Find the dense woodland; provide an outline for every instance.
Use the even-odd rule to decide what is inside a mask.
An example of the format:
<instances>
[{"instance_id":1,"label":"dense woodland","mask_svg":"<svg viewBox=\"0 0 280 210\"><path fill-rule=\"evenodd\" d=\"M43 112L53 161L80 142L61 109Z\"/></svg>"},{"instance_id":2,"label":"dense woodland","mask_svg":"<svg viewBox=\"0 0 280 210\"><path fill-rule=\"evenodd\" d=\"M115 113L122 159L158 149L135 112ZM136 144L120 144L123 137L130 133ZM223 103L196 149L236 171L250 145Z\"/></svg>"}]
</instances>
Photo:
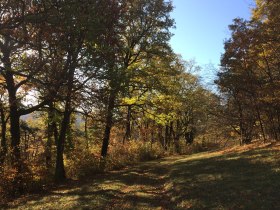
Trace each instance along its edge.
<instances>
[{"instance_id":1,"label":"dense woodland","mask_svg":"<svg viewBox=\"0 0 280 210\"><path fill-rule=\"evenodd\" d=\"M215 82L220 92L211 91L203 86L194 72L201 68L192 60L186 61L173 52L169 44L175 22L170 16L173 7L170 1L156 0L21 0L0 0L0 98L1 134L0 165L0 195L14 197L30 190L37 190L49 184L60 184L69 178L76 179L144 160L153 159L172 154L185 154L223 146L237 141L245 145L258 138L264 141L280 140L280 2L276 0L257 0L250 20L235 19L230 27L232 37L224 43L225 51L221 58L221 67Z\"/></svg>"}]
</instances>

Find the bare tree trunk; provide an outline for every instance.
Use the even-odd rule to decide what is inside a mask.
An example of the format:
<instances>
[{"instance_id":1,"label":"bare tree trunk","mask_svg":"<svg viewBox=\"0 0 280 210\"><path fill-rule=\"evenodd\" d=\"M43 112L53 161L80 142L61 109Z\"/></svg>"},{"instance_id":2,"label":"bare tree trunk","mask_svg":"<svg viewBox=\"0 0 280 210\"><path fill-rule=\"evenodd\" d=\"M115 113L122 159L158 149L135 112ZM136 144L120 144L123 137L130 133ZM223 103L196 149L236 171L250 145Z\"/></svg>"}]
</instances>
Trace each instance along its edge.
<instances>
[{"instance_id":1,"label":"bare tree trunk","mask_svg":"<svg viewBox=\"0 0 280 210\"><path fill-rule=\"evenodd\" d=\"M60 182L61 182L65 181L66 177L64 165L64 158L63 158L65 142L67 130L68 126L70 122L70 118L71 112L70 107L70 103L68 100L68 103L66 103L65 111L64 112L63 119L61 123L61 127L59 137L57 143L57 150L55 174L55 181Z\"/></svg>"},{"instance_id":2,"label":"bare tree trunk","mask_svg":"<svg viewBox=\"0 0 280 210\"><path fill-rule=\"evenodd\" d=\"M8 95L9 109L10 123L11 145L11 163L15 170L16 170L16 174L14 180L14 185L18 187L14 194L21 193L23 189L21 173L22 171L22 165L20 149L20 115L18 111L18 107L16 94L17 90L14 79L14 77L11 66L10 55L10 51L7 49L1 49L3 54L3 56L2 60L6 71L5 76L6 83L7 85Z\"/></svg>"},{"instance_id":3,"label":"bare tree trunk","mask_svg":"<svg viewBox=\"0 0 280 210\"><path fill-rule=\"evenodd\" d=\"M180 144L179 146L180 134L181 124L179 120L177 120L176 123L176 128L177 132L174 132L175 136L174 134L174 141L175 149L176 153L180 153Z\"/></svg>"},{"instance_id":4,"label":"bare tree trunk","mask_svg":"<svg viewBox=\"0 0 280 210\"><path fill-rule=\"evenodd\" d=\"M49 104L48 114L47 131L47 138L45 154L46 156L46 168L49 170L51 168L52 154L53 137L54 131L54 109L53 104L51 101Z\"/></svg>"},{"instance_id":5,"label":"bare tree trunk","mask_svg":"<svg viewBox=\"0 0 280 210\"><path fill-rule=\"evenodd\" d=\"M63 158L65 143L66 138L67 130L69 127L71 114L72 112L72 98L74 83L74 76L76 65L76 58L75 53L71 51L68 55L68 64L67 85L67 92L63 117L61 123L59 136L56 143L57 150L56 161L55 174L54 178L56 182L62 182L66 180L66 177L64 165L64 158Z\"/></svg>"},{"instance_id":6,"label":"bare tree trunk","mask_svg":"<svg viewBox=\"0 0 280 210\"><path fill-rule=\"evenodd\" d=\"M6 76L8 93L9 93L9 106L10 110L9 111L10 119L10 123L11 143L12 166L16 169L18 174L20 174L22 169L20 149L20 116L18 112L18 108L16 95L16 91L13 76L10 72L7 72Z\"/></svg>"},{"instance_id":7,"label":"bare tree trunk","mask_svg":"<svg viewBox=\"0 0 280 210\"><path fill-rule=\"evenodd\" d=\"M89 145L88 132L88 117L89 116L85 115L85 120L84 129L86 144L86 148L89 149Z\"/></svg>"},{"instance_id":8,"label":"bare tree trunk","mask_svg":"<svg viewBox=\"0 0 280 210\"><path fill-rule=\"evenodd\" d=\"M126 140L130 140L131 138L131 105L128 105L127 108L127 112L126 125L126 129L125 134L123 140L123 144L124 144Z\"/></svg>"},{"instance_id":9,"label":"bare tree trunk","mask_svg":"<svg viewBox=\"0 0 280 210\"><path fill-rule=\"evenodd\" d=\"M165 139L162 134L162 126L158 125L158 130L157 128L158 132L157 135L158 133L158 138L163 148L166 149L165 146Z\"/></svg>"},{"instance_id":10,"label":"bare tree trunk","mask_svg":"<svg viewBox=\"0 0 280 210\"><path fill-rule=\"evenodd\" d=\"M170 142L171 140L170 132L170 128L167 124L165 127L165 137L164 146L165 150L167 150Z\"/></svg>"},{"instance_id":11,"label":"bare tree trunk","mask_svg":"<svg viewBox=\"0 0 280 210\"><path fill-rule=\"evenodd\" d=\"M105 127L102 146L101 152L101 156L105 159L107 155L109 143L110 138L110 134L113 123L113 112L115 105L115 101L116 95L115 91L111 91L110 95L109 96L107 111L106 121L105 123Z\"/></svg>"},{"instance_id":12,"label":"bare tree trunk","mask_svg":"<svg viewBox=\"0 0 280 210\"><path fill-rule=\"evenodd\" d=\"M5 118L5 115L3 107L2 106L0 110L1 120L1 142L0 159L0 165L3 165L5 161L5 158L7 153L7 149L6 132L6 128L7 130L6 126L7 122Z\"/></svg>"},{"instance_id":13,"label":"bare tree trunk","mask_svg":"<svg viewBox=\"0 0 280 210\"><path fill-rule=\"evenodd\" d=\"M261 131L263 138L264 144L266 141L266 137L264 129L263 122L261 118L260 111L258 107L256 108L257 112L258 119L260 123Z\"/></svg>"}]
</instances>

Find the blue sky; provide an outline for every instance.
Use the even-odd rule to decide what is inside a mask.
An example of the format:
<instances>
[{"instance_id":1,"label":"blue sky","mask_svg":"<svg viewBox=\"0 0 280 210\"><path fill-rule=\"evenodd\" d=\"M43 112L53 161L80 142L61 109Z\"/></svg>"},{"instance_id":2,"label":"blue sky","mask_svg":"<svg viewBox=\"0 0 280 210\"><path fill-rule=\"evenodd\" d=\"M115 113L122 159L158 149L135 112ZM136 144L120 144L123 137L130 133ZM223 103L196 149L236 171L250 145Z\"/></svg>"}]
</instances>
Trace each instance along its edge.
<instances>
[{"instance_id":1,"label":"blue sky","mask_svg":"<svg viewBox=\"0 0 280 210\"><path fill-rule=\"evenodd\" d=\"M213 81L214 70L210 68L210 63L213 64L213 67L217 68L219 63L220 57L223 52L223 41L231 35L228 29L228 25L231 24L234 18L239 17L246 19L250 19L250 9L253 5L253 0L173 0L174 10L171 16L175 19L176 25L176 29L172 31L174 35L171 40L171 45L175 52L182 55L183 59L188 60L194 58L196 61L203 69L200 73L201 77L208 82L212 79Z\"/></svg>"}]
</instances>

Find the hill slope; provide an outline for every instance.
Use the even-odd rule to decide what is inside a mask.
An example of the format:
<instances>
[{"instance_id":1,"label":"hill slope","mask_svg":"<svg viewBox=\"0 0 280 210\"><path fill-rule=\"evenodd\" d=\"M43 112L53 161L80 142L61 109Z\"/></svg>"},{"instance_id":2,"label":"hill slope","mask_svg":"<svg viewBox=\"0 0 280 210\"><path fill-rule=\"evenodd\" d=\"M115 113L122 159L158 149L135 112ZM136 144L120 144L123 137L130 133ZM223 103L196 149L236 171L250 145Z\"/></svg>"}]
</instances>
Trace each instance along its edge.
<instances>
[{"instance_id":1,"label":"hill slope","mask_svg":"<svg viewBox=\"0 0 280 210\"><path fill-rule=\"evenodd\" d=\"M94 178L89 182L83 184L56 190L51 192L47 195L34 197L10 204L9 209L127 209L280 209L279 191L280 187L280 146L262 145L254 148L246 147L240 147L225 151L206 153L202 153L189 156L177 156L149 162L130 167L120 171L115 171Z\"/></svg>"}]
</instances>

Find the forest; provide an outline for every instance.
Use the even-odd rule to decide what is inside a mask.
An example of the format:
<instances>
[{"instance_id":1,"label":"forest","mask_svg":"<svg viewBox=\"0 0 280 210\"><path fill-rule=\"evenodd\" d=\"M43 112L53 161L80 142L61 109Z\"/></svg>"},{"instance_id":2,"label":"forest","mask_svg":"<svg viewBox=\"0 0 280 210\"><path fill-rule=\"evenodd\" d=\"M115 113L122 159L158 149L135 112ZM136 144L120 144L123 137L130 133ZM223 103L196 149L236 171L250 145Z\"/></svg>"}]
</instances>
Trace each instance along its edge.
<instances>
[{"instance_id":1,"label":"forest","mask_svg":"<svg viewBox=\"0 0 280 210\"><path fill-rule=\"evenodd\" d=\"M255 6L252 10L250 20L235 18L229 28L231 35L224 43L224 49L215 81L217 91L205 87L195 72L202 68L193 60L185 60L179 55L175 53L169 43L172 36L172 30L176 25L170 14L173 9L172 1L159 0L0 0L0 7L0 149L0 206L26 195L49 190L63 185L97 176L112 180L108 173L131 166L141 166L141 162L176 157L191 157L202 152L221 151L226 148L237 148L236 154L241 154L239 148L251 148L256 142L261 145L278 144L280 140L280 2L276 0L255 0ZM272 179L279 184L279 160L272 160L278 167ZM259 155L248 152L241 157L258 161ZM184 207L180 209L217 209L203 205L193 208ZM264 209L278 209L280 202L275 200L272 206ZM245 209L234 206L228 206L221 209ZM164 209L178 209L163 203ZM279 147L272 154L279 158ZM160 178L162 174L159 169L154 175ZM111 209L135 209L118 206ZM80 209L99 209L93 206ZM194 173L199 169L193 166Z\"/></svg>"}]
</instances>

